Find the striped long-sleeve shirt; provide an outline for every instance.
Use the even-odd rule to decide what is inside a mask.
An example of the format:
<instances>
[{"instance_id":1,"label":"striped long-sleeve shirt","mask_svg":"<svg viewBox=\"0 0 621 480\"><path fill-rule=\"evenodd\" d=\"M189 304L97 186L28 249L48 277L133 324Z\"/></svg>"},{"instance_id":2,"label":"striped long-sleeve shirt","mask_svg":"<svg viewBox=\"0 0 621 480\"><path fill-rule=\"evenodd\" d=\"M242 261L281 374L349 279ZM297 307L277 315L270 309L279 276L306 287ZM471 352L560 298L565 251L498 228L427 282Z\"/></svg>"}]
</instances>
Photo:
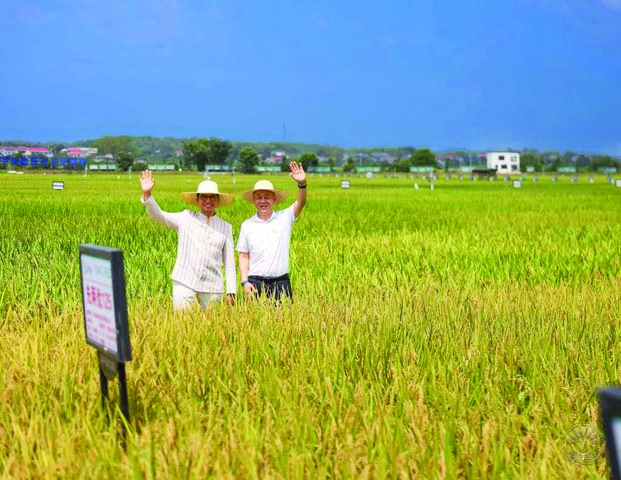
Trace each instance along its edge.
<instances>
[{"instance_id":1,"label":"striped long-sleeve shirt","mask_svg":"<svg viewBox=\"0 0 621 480\"><path fill-rule=\"evenodd\" d=\"M173 280L181 283L198 292L224 293L224 285L221 271L224 265L226 281L226 293L236 293L237 285L232 230L231 225L214 214L207 223L207 217L200 212L188 210L176 213L171 213L162 211L152 196L146 202L141 197L141 201L145 206L149 217L160 224L173 229L178 232L178 248L176 262L171 276Z\"/></svg>"}]
</instances>

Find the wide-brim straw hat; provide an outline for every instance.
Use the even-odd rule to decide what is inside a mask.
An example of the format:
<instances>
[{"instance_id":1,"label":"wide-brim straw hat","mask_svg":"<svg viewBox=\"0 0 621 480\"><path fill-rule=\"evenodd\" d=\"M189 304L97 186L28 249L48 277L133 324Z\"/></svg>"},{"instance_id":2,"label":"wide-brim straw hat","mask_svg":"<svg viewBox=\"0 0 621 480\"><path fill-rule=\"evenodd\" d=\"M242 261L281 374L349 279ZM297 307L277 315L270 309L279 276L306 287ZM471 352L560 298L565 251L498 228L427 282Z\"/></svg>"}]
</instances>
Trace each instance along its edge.
<instances>
[{"instance_id":1,"label":"wide-brim straw hat","mask_svg":"<svg viewBox=\"0 0 621 480\"><path fill-rule=\"evenodd\" d=\"M192 205L199 206L197 199L197 194L217 194L219 197L218 207L226 207L234 202L235 198L232 194L223 193L219 191L217 183L210 180L204 180L199 185L197 191L193 192L185 192L181 194L182 199L187 203Z\"/></svg>"},{"instance_id":2,"label":"wide-brim straw hat","mask_svg":"<svg viewBox=\"0 0 621 480\"><path fill-rule=\"evenodd\" d=\"M275 203L279 203L283 201L288 197L288 193L284 191L274 189L272 182L268 180L258 180L255 184L253 189L242 192L242 198L250 203L254 204L254 198L253 196L256 191L272 191L275 195Z\"/></svg>"}]
</instances>

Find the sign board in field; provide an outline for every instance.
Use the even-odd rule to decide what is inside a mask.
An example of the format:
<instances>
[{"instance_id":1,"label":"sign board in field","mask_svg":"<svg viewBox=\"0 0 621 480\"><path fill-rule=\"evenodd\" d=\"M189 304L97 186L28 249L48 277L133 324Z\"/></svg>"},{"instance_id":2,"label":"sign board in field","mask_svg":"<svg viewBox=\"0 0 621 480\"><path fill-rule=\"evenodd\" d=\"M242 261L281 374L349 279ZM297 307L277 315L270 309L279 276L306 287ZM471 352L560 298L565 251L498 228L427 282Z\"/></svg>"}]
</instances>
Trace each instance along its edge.
<instances>
[{"instance_id":1,"label":"sign board in field","mask_svg":"<svg viewBox=\"0 0 621 480\"><path fill-rule=\"evenodd\" d=\"M130 347L125 288L123 258L122 251L94 245L79 245L85 333L87 343L119 362L125 362L131 360L131 351Z\"/></svg>"},{"instance_id":2,"label":"sign board in field","mask_svg":"<svg viewBox=\"0 0 621 480\"><path fill-rule=\"evenodd\" d=\"M52 184L52 189L55 190L64 190L64 182L62 181L53 181Z\"/></svg>"},{"instance_id":3,"label":"sign board in field","mask_svg":"<svg viewBox=\"0 0 621 480\"><path fill-rule=\"evenodd\" d=\"M341 188L345 189L349 189L351 186L351 184L349 180L342 180L341 183Z\"/></svg>"},{"instance_id":4,"label":"sign board in field","mask_svg":"<svg viewBox=\"0 0 621 480\"><path fill-rule=\"evenodd\" d=\"M598 394L601 413L602 424L606 440L606 448L609 466L612 479L621 479L621 389L611 387L598 389Z\"/></svg>"},{"instance_id":5,"label":"sign board in field","mask_svg":"<svg viewBox=\"0 0 621 480\"><path fill-rule=\"evenodd\" d=\"M434 172L434 167L432 166L411 166L410 168L410 172Z\"/></svg>"},{"instance_id":6,"label":"sign board in field","mask_svg":"<svg viewBox=\"0 0 621 480\"><path fill-rule=\"evenodd\" d=\"M522 181L520 180L516 180L512 182L514 183L513 184L514 188L521 188L522 184Z\"/></svg>"},{"instance_id":7,"label":"sign board in field","mask_svg":"<svg viewBox=\"0 0 621 480\"><path fill-rule=\"evenodd\" d=\"M616 186L620 188L621 188L621 180L616 180Z\"/></svg>"}]
</instances>

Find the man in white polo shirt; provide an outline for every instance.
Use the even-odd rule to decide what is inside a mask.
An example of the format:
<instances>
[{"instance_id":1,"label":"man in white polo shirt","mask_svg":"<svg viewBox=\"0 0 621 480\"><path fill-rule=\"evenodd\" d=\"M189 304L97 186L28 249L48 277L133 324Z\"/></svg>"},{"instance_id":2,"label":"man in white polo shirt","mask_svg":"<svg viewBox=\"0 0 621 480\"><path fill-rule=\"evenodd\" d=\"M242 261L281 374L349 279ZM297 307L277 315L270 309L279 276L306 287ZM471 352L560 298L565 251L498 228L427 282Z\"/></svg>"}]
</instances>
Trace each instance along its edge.
<instances>
[{"instance_id":1,"label":"man in white polo shirt","mask_svg":"<svg viewBox=\"0 0 621 480\"><path fill-rule=\"evenodd\" d=\"M150 218L164 226L174 229L178 234L178 250L175 266L171 276L173 280L173 307L177 310L193 307L197 299L203 308L207 308L208 304L220 300L224 291L224 286L221 270L224 265L226 281L227 302L232 305L236 291L236 277L232 229L231 225L217 216L215 212L216 207L226 207L234 201L234 196L219 192L216 182L208 180L200 183L196 192L186 192L181 195L185 202L199 207L201 212L186 210L176 213L163 212L155 201L151 192L155 182L150 171L146 170L141 176L141 186L143 193L141 201L145 206Z\"/></svg>"},{"instance_id":2,"label":"man in white polo shirt","mask_svg":"<svg viewBox=\"0 0 621 480\"><path fill-rule=\"evenodd\" d=\"M274 205L285 200L287 192L276 190L268 179L256 182L254 189L243 192L242 197L256 206L257 214L242 223L237 248L239 255L239 267L242 285L247 295L265 295L279 301L282 294L292 298L292 290L289 275L289 254L290 238L293 225L301 213L306 203L307 193L307 177L302 166L294 162L290 162L290 175L298 184L297 200L289 207L279 211L273 211Z\"/></svg>"}]
</instances>

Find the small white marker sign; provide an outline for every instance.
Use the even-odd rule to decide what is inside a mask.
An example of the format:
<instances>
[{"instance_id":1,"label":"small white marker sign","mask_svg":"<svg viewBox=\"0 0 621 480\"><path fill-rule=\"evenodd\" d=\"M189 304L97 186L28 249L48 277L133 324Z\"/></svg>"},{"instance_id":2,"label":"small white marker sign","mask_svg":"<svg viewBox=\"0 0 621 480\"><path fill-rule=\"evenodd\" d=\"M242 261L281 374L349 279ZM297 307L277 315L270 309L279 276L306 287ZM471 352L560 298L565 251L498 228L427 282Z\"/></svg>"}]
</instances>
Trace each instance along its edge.
<instances>
[{"instance_id":1,"label":"small white marker sign","mask_svg":"<svg viewBox=\"0 0 621 480\"><path fill-rule=\"evenodd\" d=\"M616 186L620 188L621 188L621 180L616 180Z\"/></svg>"},{"instance_id":2,"label":"small white marker sign","mask_svg":"<svg viewBox=\"0 0 621 480\"><path fill-rule=\"evenodd\" d=\"M341 187L344 189L349 189L351 186L351 184L349 180L342 180L341 183Z\"/></svg>"},{"instance_id":3,"label":"small white marker sign","mask_svg":"<svg viewBox=\"0 0 621 480\"><path fill-rule=\"evenodd\" d=\"M521 180L515 180L517 181L513 181L513 184L514 188L521 188L522 184Z\"/></svg>"},{"instance_id":4,"label":"small white marker sign","mask_svg":"<svg viewBox=\"0 0 621 480\"><path fill-rule=\"evenodd\" d=\"M60 181L53 181L52 184L52 189L55 190L64 190L64 182Z\"/></svg>"}]
</instances>

